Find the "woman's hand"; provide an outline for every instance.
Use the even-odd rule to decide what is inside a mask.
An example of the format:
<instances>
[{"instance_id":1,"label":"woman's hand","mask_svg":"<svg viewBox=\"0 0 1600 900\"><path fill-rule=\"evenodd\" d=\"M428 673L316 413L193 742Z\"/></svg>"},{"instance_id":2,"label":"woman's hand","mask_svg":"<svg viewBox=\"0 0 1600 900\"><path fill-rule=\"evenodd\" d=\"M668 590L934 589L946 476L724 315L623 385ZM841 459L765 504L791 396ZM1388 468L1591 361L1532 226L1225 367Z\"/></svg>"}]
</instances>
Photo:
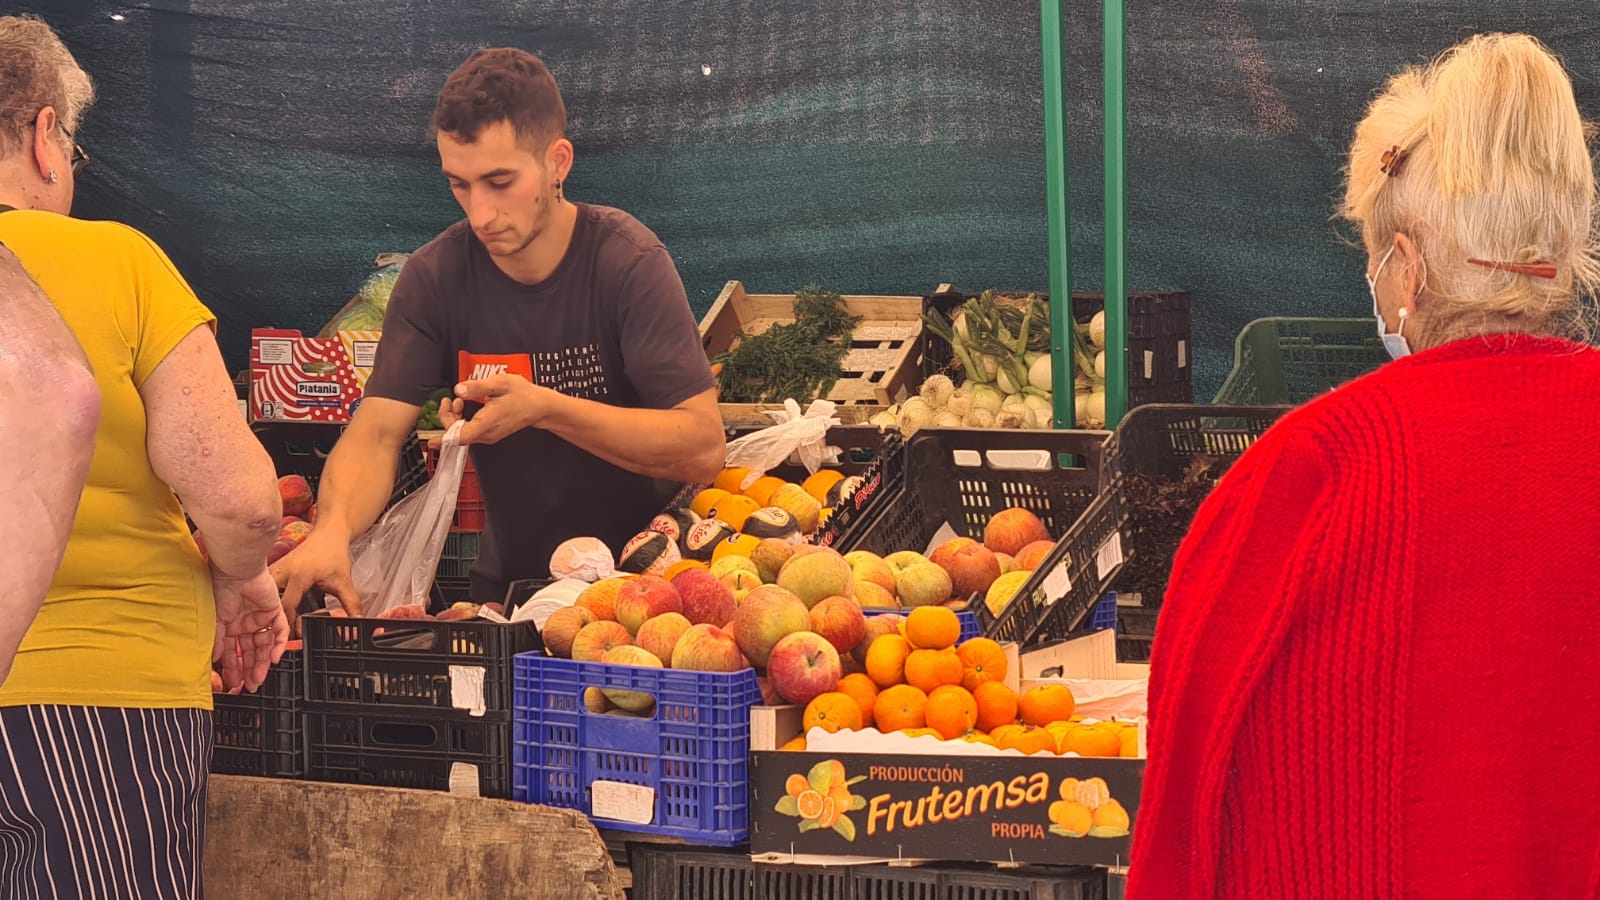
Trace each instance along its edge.
<instances>
[{"instance_id":1,"label":"woman's hand","mask_svg":"<svg viewBox=\"0 0 1600 900\"><path fill-rule=\"evenodd\" d=\"M289 628L277 587L271 576L264 567L258 574L241 580L212 570L217 619L213 662L221 660L223 687L231 693L238 693L241 688L254 692L265 680L269 666L280 660L289 639Z\"/></svg>"}]
</instances>

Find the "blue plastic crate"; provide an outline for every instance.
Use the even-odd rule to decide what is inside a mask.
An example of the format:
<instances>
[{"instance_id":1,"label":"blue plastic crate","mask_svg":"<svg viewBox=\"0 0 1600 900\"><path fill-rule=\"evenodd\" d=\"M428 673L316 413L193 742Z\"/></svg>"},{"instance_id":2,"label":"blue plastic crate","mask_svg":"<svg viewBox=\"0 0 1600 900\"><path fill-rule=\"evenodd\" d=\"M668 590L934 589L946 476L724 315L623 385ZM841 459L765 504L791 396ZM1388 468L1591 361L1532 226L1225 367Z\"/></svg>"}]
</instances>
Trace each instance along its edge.
<instances>
[{"instance_id":1,"label":"blue plastic crate","mask_svg":"<svg viewBox=\"0 0 1600 900\"><path fill-rule=\"evenodd\" d=\"M654 817L648 825L596 818L599 827L680 838L695 845L734 846L749 838L748 777L751 708L763 701L754 671L712 673L579 662L526 653L514 658L513 798L520 801L578 810L592 817L592 784L599 780L646 786L654 791ZM581 697L587 687L620 688L648 693L657 700L653 718L596 714L586 711Z\"/></svg>"},{"instance_id":2,"label":"blue plastic crate","mask_svg":"<svg viewBox=\"0 0 1600 900\"><path fill-rule=\"evenodd\" d=\"M974 637L980 636L981 632L976 614L970 609L956 610L956 613L960 627L958 643ZM863 608L864 614L869 617L887 614L909 615L913 608Z\"/></svg>"},{"instance_id":3,"label":"blue plastic crate","mask_svg":"<svg viewBox=\"0 0 1600 900\"><path fill-rule=\"evenodd\" d=\"M1081 628L1081 632L1086 634L1108 629L1115 629L1118 621L1117 593L1113 592L1106 592L1101 598L1091 615L1091 619L1087 628Z\"/></svg>"}]
</instances>

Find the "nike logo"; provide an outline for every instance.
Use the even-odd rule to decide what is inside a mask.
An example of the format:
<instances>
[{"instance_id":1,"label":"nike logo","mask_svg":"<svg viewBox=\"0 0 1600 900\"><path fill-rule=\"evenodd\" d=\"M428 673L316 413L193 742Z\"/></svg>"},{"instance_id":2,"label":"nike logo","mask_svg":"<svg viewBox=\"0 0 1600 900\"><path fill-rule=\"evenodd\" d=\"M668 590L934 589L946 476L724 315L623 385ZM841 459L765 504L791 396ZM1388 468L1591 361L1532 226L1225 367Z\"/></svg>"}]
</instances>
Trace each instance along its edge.
<instances>
[{"instance_id":1,"label":"nike logo","mask_svg":"<svg viewBox=\"0 0 1600 900\"><path fill-rule=\"evenodd\" d=\"M477 363L467 380L478 380L501 374L505 374L508 369L508 364Z\"/></svg>"}]
</instances>

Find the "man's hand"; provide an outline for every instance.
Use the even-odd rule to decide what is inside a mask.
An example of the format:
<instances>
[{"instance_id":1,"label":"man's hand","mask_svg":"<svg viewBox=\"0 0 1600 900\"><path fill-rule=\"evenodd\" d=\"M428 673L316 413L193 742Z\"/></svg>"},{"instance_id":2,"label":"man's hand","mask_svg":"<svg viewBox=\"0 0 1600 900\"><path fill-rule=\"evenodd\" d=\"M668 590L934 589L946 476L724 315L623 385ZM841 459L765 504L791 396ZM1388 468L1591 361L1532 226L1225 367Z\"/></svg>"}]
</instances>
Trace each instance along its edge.
<instances>
[{"instance_id":1,"label":"man's hand","mask_svg":"<svg viewBox=\"0 0 1600 900\"><path fill-rule=\"evenodd\" d=\"M538 427L560 395L555 391L536 385L517 375L502 374L483 379L464 381L455 386L456 399L442 402L440 408L441 423L447 428L460 418L465 401L480 402L483 406L463 427L460 437L462 444L493 444L514 433L530 427Z\"/></svg>"},{"instance_id":2,"label":"man's hand","mask_svg":"<svg viewBox=\"0 0 1600 900\"><path fill-rule=\"evenodd\" d=\"M315 586L335 597L350 616L360 616L363 612L361 602L352 580L348 540L343 539L332 529L313 529L304 542L281 558L270 567L271 579L282 592L281 608L290 623L298 622L298 609L307 590Z\"/></svg>"},{"instance_id":3,"label":"man's hand","mask_svg":"<svg viewBox=\"0 0 1600 900\"><path fill-rule=\"evenodd\" d=\"M264 682L270 665L280 660L289 638L289 628L275 583L265 570L250 578L236 579L213 571L213 588L216 602L217 624L213 661L221 661L223 687L231 693L238 693L241 688L254 692Z\"/></svg>"}]
</instances>

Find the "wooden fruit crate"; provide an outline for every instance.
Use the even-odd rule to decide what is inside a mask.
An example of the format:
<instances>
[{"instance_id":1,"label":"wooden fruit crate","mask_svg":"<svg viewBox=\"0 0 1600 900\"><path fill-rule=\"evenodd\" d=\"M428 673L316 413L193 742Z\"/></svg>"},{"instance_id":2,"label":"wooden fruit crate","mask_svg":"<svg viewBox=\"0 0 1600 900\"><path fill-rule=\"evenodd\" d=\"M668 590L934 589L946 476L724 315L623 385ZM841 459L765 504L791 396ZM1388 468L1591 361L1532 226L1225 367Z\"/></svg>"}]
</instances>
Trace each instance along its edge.
<instances>
[{"instance_id":1,"label":"wooden fruit crate","mask_svg":"<svg viewBox=\"0 0 1600 900\"><path fill-rule=\"evenodd\" d=\"M884 408L915 392L920 384L922 297L843 295L849 312L861 317L844 360L843 374L826 397L842 407L873 406ZM794 295L748 294L740 281L729 281L700 323L701 341L708 358L729 350L739 329L757 335L776 323L793 321ZM725 420L730 415L746 418L759 407L755 404L723 404ZM803 406L815 398L794 398Z\"/></svg>"}]
</instances>

